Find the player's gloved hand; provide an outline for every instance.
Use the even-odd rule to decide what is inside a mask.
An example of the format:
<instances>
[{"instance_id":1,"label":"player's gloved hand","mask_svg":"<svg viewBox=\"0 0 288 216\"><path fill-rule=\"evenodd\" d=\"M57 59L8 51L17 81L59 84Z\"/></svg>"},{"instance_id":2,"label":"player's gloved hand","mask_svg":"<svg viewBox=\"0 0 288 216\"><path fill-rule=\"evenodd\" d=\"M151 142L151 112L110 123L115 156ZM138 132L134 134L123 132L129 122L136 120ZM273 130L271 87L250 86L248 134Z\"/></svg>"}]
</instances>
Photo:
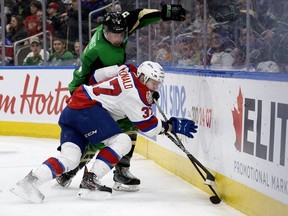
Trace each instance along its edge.
<instances>
[{"instance_id":1,"label":"player's gloved hand","mask_svg":"<svg viewBox=\"0 0 288 216\"><path fill-rule=\"evenodd\" d=\"M166 4L162 2L161 5L162 9L161 10L161 16L162 20L167 21L171 20L178 21L183 21L185 20L186 12L184 8L181 5L177 4Z\"/></svg>"},{"instance_id":2,"label":"player's gloved hand","mask_svg":"<svg viewBox=\"0 0 288 216\"><path fill-rule=\"evenodd\" d=\"M193 121L188 119L182 118L171 117L168 122L171 123L172 127L172 132L173 134L178 133L182 134L190 138L194 138L193 133L197 133L197 130L198 126L194 124L196 123Z\"/></svg>"},{"instance_id":3,"label":"player's gloved hand","mask_svg":"<svg viewBox=\"0 0 288 216\"><path fill-rule=\"evenodd\" d=\"M154 91L152 95L153 102L154 104L154 100L159 101L157 100L161 97L160 96L159 92L155 91Z\"/></svg>"}]
</instances>

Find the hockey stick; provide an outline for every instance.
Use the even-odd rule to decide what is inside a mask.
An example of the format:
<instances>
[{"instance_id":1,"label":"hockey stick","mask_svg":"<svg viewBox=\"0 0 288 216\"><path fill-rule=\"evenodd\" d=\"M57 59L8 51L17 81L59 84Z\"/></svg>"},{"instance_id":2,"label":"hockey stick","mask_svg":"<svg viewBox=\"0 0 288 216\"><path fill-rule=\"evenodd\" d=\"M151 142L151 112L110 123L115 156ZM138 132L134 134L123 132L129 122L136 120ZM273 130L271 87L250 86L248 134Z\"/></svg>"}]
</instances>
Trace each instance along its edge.
<instances>
[{"instance_id":1,"label":"hockey stick","mask_svg":"<svg viewBox=\"0 0 288 216\"><path fill-rule=\"evenodd\" d=\"M215 179L215 177L198 161L190 152L186 150L185 146L184 146L179 138L176 134L172 134L176 137L176 139L171 135L168 133L166 133L166 134L170 140L180 148L187 156L203 179L215 196L211 196L210 199L210 201L214 204L219 204L221 201L220 197L218 195L214 189L213 190L212 184L214 183ZM169 121L168 120L166 116L155 98L157 98L158 97L153 97L154 102L159 111L163 117L165 121ZM207 178L205 178L205 177L199 168L199 167L207 174Z\"/></svg>"},{"instance_id":2,"label":"hockey stick","mask_svg":"<svg viewBox=\"0 0 288 216\"><path fill-rule=\"evenodd\" d=\"M202 169L207 175L207 177L203 180L205 180L205 184L209 185L213 185L214 181L215 181L215 177L211 174L208 169L199 162L190 152L188 152L177 135L178 134L173 134L177 140L177 142L168 132L167 134L168 138L178 146L189 158L190 159ZM159 111L163 117L165 121L169 121L168 120L165 114L159 105L157 101L153 98L155 104Z\"/></svg>"},{"instance_id":3,"label":"hockey stick","mask_svg":"<svg viewBox=\"0 0 288 216\"><path fill-rule=\"evenodd\" d=\"M205 182L204 182L210 189L213 192L214 196L212 196L209 198L212 203L214 204L218 204L222 201L221 200L219 196L216 192L212 186L213 182L214 183L215 178L208 170L209 174L207 174L207 178L205 178L205 177L199 168L196 163L197 160L200 166L200 164L203 166L192 154L188 152L181 142L179 144L179 141L177 140L168 133L167 134L168 138L178 146L187 156L194 166ZM213 178L213 180L208 179L208 177Z\"/></svg>"},{"instance_id":4,"label":"hockey stick","mask_svg":"<svg viewBox=\"0 0 288 216\"><path fill-rule=\"evenodd\" d=\"M175 139L171 134L167 133L168 138L182 150L188 157L189 158L199 173L205 181L204 184L209 185L213 185L215 181L215 177L197 160L190 152L188 152L177 135L176 134L172 134L177 138ZM201 171L200 171L199 167L206 173L207 177L205 179L205 177ZM197 166L194 165L199 165Z\"/></svg>"}]
</instances>

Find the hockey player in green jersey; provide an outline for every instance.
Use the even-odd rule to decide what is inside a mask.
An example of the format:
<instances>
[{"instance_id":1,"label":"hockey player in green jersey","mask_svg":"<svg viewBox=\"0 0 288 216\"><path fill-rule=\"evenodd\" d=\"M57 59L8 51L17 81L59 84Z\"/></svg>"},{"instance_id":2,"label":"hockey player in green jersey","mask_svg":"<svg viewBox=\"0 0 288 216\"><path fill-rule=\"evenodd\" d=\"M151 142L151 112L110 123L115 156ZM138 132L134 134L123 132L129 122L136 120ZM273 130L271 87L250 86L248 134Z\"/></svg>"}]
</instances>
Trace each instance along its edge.
<instances>
[{"instance_id":1,"label":"hockey player in green jersey","mask_svg":"<svg viewBox=\"0 0 288 216\"><path fill-rule=\"evenodd\" d=\"M127 45L128 36L137 30L148 25L162 20L167 21L171 20L178 21L185 21L185 9L180 5L171 4L173 5L161 4L162 10L152 9L138 9L131 11L127 11L123 13L109 12L105 15L103 24L98 27L82 55L82 65L76 69L73 74L73 79L70 83L69 88L71 95L76 88L82 84L89 84L94 71L100 68L118 64L124 64L126 59L125 49ZM122 130L129 135L132 141L132 147L129 153L123 157L115 167L114 175L113 179L115 183L113 187L114 190L129 191L139 191L140 180L130 173L129 169L131 160L134 150L137 137L137 130L128 119L124 119L117 122ZM80 169L82 169L93 157L97 151L92 145L89 145L83 155L79 166L73 170L63 174L55 179L62 187L69 186L72 179ZM96 147L101 149L101 143Z\"/></svg>"}]
</instances>

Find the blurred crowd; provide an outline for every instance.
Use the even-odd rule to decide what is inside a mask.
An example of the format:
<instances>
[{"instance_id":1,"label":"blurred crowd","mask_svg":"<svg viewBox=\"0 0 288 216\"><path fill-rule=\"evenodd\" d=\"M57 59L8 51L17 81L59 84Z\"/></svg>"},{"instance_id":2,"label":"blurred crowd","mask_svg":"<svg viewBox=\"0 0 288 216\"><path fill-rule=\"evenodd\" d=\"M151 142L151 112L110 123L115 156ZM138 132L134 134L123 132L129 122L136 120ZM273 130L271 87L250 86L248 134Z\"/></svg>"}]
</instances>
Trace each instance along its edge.
<instances>
[{"instance_id":1,"label":"blurred crowd","mask_svg":"<svg viewBox=\"0 0 288 216\"><path fill-rule=\"evenodd\" d=\"M190 9L186 7L187 13L185 22L178 23L172 22L165 22L154 24L150 32L141 29L140 44L148 44L148 38L150 38L151 50L152 59L165 65L171 65L180 67L195 68L199 68L240 71L254 71L284 73L288 73L288 12L288 4L287 0L280 0L276 1L268 0L250 0L249 10L247 10L246 0L209 0L204 7L204 0L192 0ZM141 47L140 49L147 59L148 47ZM206 14L204 17L204 10Z\"/></svg>"},{"instance_id":2,"label":"blurred crowd","mask_svg":"<svg viewBox=\"0 0 288 216\"><path fill-rule=\"evenodd\" d=\"M43 1L31 0L5 0L5 20L6 24L5 29L6 65L43 65L45 49L48 62L48 65L78 65L80 62L79 26L81 25L82 31L82 49L84 50L89 41L88 24L88 14L107 5L112 1L100 0L87 0L81 1L81 15L82 20L79 24L78 17L78 0L72 0L64 1L60 0L46 1L46 5L42 5ZM93 28L96 28L101 22L101 18L106 13L106 9L93 13L92 18ZM46 27L46 33L47 46L43 47L43 23ZM23 56L14 56L15 53ZM45 22L42 21L45 16ZM13 49L17 49L18 53ZM21 57L15 61L17 57Z\"/></svg>"},{"instance_id":3,"label":"blurred crowd","mask_svg":"<svg viewBox=\"0 0 288 216\"><path fill-rule=\"evenodd\" d=\"M140 62L149 59L164 65L191 68L199 68L241 71L254 71L284 73L288 73L288 0L250 0L249 6L245 0L192 0L180 2L186 10L186 20L182 22L160 22L139 30L139 34L129 37L127 52L127 60ZM43 50L43 34L39 36L43 29L43 13L41 1L15 0L5 0L6 12L5 40L6 50L6 65L15 65L13 53L13 43L22 39L29 38L22 46L30 46L30 52L23 61L24 65L43 64L43 55L48 56L48 65L77 65L82 63L79 58L78 9L78 0L60 1L47 1L46 10L46 29L50 32L47 36L47 45L52 38L52 46L45 49L47 53ZM89 40L88 13L111 3L113 1L101 0L81 0L82 24L82 46L84 50ZM93 14L92 19L92 25L93 29L100 25L104 14L111 9L121 11L136 9L136 5L128 1L117 1L115 8L109 8ZM140 1L139 7L160 9L159 1L150 0L148 5L147 1ZM38 59L29 59L29 55L38 56ZM31 54L33 52L39 55Z\"/></svg>"}]
</instances>

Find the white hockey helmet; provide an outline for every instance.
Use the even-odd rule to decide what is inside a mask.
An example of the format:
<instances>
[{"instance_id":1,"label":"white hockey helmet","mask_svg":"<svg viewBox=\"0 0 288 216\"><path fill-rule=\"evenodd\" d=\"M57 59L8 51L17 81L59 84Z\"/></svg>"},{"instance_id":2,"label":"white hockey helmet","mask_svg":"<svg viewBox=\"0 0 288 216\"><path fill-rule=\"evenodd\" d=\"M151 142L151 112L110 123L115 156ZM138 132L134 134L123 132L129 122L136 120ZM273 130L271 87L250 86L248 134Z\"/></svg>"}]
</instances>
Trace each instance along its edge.
<instances>
[{"instance_id":1,"label":"white hockey helmet","mask_svg":"<svg viewBox=\"0 0 288 216\"><path fill-rule=\"evenodd\" d=\"M137 75L139 78L142 73L144 76L144 84L146 84L149 79L155 80L156 81L160 83L163 83L164 79L165 76L164 71L162 67L159 63L150 61L145 61L138 67L137 74Z\"/></svg>"}]
</instances>

